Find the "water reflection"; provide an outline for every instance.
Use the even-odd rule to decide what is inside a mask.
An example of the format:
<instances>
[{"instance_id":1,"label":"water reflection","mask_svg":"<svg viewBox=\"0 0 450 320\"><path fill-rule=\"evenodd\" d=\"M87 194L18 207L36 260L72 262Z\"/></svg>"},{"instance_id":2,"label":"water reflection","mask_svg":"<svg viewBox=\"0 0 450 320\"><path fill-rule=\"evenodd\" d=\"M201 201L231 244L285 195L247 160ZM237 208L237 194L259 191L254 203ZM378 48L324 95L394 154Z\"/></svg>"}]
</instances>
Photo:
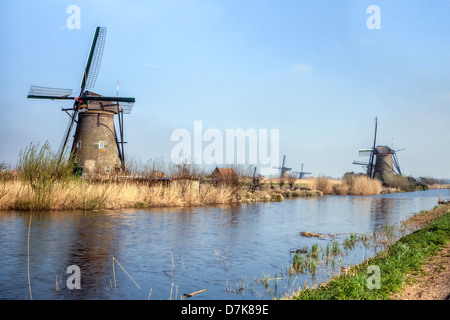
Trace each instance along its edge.
<instances>
[{"instance_id":1,"label":"water reflection","mask_svg":"<svg viewBox=\"0 0 450 320\"><path fill-rule=\"evenodd\" d=\"M31 213L4 212L0 213L0 255L0 299L29 299L27 275L27 246L29 218L32 214L32 223L30 239L30 271L33 299L147 299L151 290L153 299L179 298L182 294L204 289L209 290L194 299L255 299L271 297L263 286L257 286L253 280L278 273L292 262L290 250L304 246L310 246L319 240L299 236L301 231L325 233L356 233L373 232L388 224L396 224L415 213L435 206L439 197L446 198L450 197L450 190L432 190L423 192L365 197L333 196L290 200L280 203L259 203L198 208L173 208L95 212L35 212ZM65 272L70 265L78 265L81 270L81 290L69 290L66 286L66 281L70 275ZM117 264L113 275L112 257L115 257L141 288L137 287ZM278 291L289 290L292 286L293 279L278 282ZM249 289L233 294L226 288L235 287L237 283L245 284ZM61 289L57 293L56 281ZM118 286L115 292L114 277Z\"/></svg>"}]
</instances>

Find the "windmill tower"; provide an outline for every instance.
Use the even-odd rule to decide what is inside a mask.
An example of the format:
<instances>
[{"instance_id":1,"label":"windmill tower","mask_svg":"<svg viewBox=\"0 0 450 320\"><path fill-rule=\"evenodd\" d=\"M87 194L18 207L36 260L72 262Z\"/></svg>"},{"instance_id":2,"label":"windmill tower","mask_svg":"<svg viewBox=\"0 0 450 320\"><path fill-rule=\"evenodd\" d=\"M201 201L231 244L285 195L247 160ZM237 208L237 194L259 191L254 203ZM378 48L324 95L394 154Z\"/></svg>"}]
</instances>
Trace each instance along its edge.
<instances>
[{"instance_id":1,"label":"windmill tower","mask_svg":"<svg viewBox=\"0 0 450 320\"><path fill-rule=\"evenodd\" d=\"M289 174L289 173L292 169L293 168L289 168L285 167L286 157L286 155L283 156L282 166L280 167L274 167L272 168L280 170L280 178L286 178Z\"/></svg>"},{"instance_id":2,"label":"windmill tower","mask_svg":"<svg viewBox=\"0 0 450 320\"><path fill-rule=\"evenodd\" d=\"M58 151L59 161L62 158L69 142L70 135L76 122L76 127L71 150L74 155L75 162L84 177L90 178L107 176L116 173L125 171L124 145L123 136L123 114L130 114L136 98L102 96L90 91L95 85L101 62L106 36L106 28L97 27L95 31L82 79L79 96L71 96L73 90L31 86L27 99L74 100L73 108L61 109L68 114L70 118ZM117 132L114 120L116 115L119 129Z\"/></svg>"},{"instance_id":3,"label":"windmill tower","mask_svg":"<svg viewBox=\"0 0 450 320\"><path fill-rule=\"evenodd\" d=\"M376 146L377 128L378 121L375 117L375 130L373 147L370 149L359 149L359 156L369 156L369 162L354 161L352 164L361 165L365 168L367 176L371 178L375 178L377 176L381 178L387 174L397 174L401 175L401 171L398 160L396 152L401 150L396 151L387 146Z\"/></svg>"}]
</instances>

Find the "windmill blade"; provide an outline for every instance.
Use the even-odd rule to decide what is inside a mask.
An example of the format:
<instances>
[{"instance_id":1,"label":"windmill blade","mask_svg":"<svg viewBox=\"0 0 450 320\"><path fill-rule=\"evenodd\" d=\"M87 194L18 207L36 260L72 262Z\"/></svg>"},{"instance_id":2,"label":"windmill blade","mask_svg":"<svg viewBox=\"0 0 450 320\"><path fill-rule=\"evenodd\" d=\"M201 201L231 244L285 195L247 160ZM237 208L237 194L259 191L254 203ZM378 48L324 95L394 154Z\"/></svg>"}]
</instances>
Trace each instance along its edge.
<instances>
[{"instance_id":1,"label":"windmill blade","mask_svg":"<svg viewBox=\"0 0 450 320\"><path fill-rule=\"evenodd\" d=\"M123 156L121 151L120 144L121 143L118 138L117 133L115 126L114 124L114 133L116 144L116 148L117 146L119 161L120 159L122 165L123 162Z\"/></svg>"},{"instance_id":2,"label":"windmill blade","mask_svg":"<svg viewBox=\"0 0 450 320\"><path fill-rule=\"evenodd\" d=\"M80 103L77 99L74 104L74 110L67 126L66 131L61 142L60 146L58 150L58 161L60 162L64 153L65 148L67 145L70 135L71 130L72 132L73 125L77 116L79 109Z\"/></svg>"},{"instance_id":3,"label":"windmill blade","mask_svg":"<svg viewBox=\"0 0 450 320\"><path fill-rule=\"evenodd\" d=\"M86 64L81 83L81 92L80 94L81 96L86 89L92 89L95 85L99 70L102 58L106 37L106 28L102 27L97 27L95 32Z\"/></svg>"},{"instance_id":4,"label":"windmill blade","mask_svg":"<svg viewBox=\"0 0 450 320\"><path fill-rule=\"evenodd\" d=\"M62 158L63 152L65 148L66 142L65 138L69 135L69 132L72 121L73 113L72 113L71 117L68 122L62 139L57 152L57 158L60 159Z\"/></svg>"},{"instance_id":5,"label":"windmill blade","mask_svg":"<svg viewBox=\"0 0 450 320\"><path fill-rule=\"evenodd\" d=\"M374 140L373 149L377 148L376 147L376 143L377 131L377 127L378 119L379 118L375 117L375 127Z\"/></svg>"},{"instance_id":6,"label":"windmill blade","mask_svg":"<svg viewBox=\"0 0 450 320\"><path fill-rule=\"evenodd\" d=\"M360 149L358 152L360 157L370 156L373 151L372 149Z\"/></svg>"},{"instance_id":7,"label":"windmill blade","mask_svg":"<svg viewBox=\"0 0 450 320\"><path fill-rule=\"evenodd\" d=\"M280 167L284 168L285 166L285 162L286 156L284 155L283 157L282 166Z\"/></svg>"},{"instance_id":8,"label":"windmill blade","mask_svg":"<svg viewBox=\"0 0 450 320\"><path fill-rule=\"evenodd\" d=\"M27 98L32 99L39 99L62 100L69 100L76 99L73 97L69 97L72 93L73 89L66 89L46 87L31 85Z\"/></svg>"},{"instance_id":9,"label":"windmill blade","mask_svg":"<svg viewBox=\"0 0 450 320\"><path fill-rule=\"evenodd\" d=\"M367 168L367 174L370 178L374 178L375 174L375 163L376 159L374 151L373 153L371 153L369 161Z\"/></svg>"},{"instance_id":10,"label":"windmill blade","mask_svg":"<svg viewBox=\"0 0 450 320\"><path fill-rule=\"evenodd\" d=\"M378 119L379 118L375 117L375 131L374 136L373 151L370 155L370 158L369 163L367 169L367 174L370 178L374 178L375 172L374 168L375 164L376 143L377 131L377 127Z\"/></svg>"},{"instance_id":11,"label":"windmill blade","mask_svg":"<svg viewBox=\"0 0 450 320\"><path fill-rule=\"evenodd\" d=\"M133 108L134 104L135 103L126 102L122 102L119 107L121 112L123 112L125 114L130 114Z\"/></svg>"},{"instance_id":12,"label":"windmill blade","mask_svg":"<svg viewBox=\"0 0 450 320\"><path fill-rule=\"evenodd\" d=\"M398 174L402 175L400 167L396 153L394 152L392 157L393 159L393 163L396 170Z\"/></svg>"},{"instance_id":13,"label":"windmill blade","mask_svg":"<svg viewBox=\"0 0 450 320\"><path fill-rule=\"evenodd\" d=\"M357 161L353 161L353 164L357 165L368 166L368 163L366 162Z\"/></svg>"}]
</instances>

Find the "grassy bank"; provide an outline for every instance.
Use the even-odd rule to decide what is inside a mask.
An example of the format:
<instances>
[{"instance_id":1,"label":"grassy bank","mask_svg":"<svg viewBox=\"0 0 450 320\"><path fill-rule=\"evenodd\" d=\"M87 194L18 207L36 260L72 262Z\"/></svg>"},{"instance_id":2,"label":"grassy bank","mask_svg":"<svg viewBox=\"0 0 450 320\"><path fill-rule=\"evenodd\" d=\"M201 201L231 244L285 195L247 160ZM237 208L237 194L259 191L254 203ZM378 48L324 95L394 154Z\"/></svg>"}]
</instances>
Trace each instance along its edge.
<instances>
[{"instance_id":1,"label":"grassy bank","mask_svg":"<svg viewBox=\"0 0 450 320\"><path fill-rule=\"evenodd\" d=\"M0 210L87 210L158 207L178 207L266 201L282 201L287 198L329 195L376 195L387 191L386 186L379 179L370 179L366 176L352 173L347 174L340 180L321 177L306 179L298 179L293 175L283 178L268 178L259 177L258 184L254 185L253 167L233 166L234 175L222 181L213 178L210 170L206 172L195 166L166 164L161 161L155 161L144 164L134 160L128 162L128 171L121 176L139 177L139 179L124 179L117 177L102 181L94 181L73 176L74 166L70 156L61 162L46 142L42 147L31 144L21 152L18 168L11 170L0 162ZM408 178L399 176L391 179L390 188L406 188ZM157 182L157 178L170 177L170 181Z\"/></svg>"},{"instance_id":2,"label":"grassy bank","mask_svg":"<svg viewBox=\"0 0 450 320\"><path fill-rule=\"evenodd\" d=\"M193 165L168 165L160 161L144 164L134 161L129 162L128 172L121 174L128 177L139 177L139 179L114 177L103 181L89 180L74 176L74 162L70 156L60 162L58 157L51 149L47 142L42 146L31 144L19 153L19 166L13 170L0 163L0 210L88 210L159 207L178 207L268 201L282 201L287 198L310 196L319 196L330 193L331 180L324 178L301 180L290 177L286 179L260 179L258 185L254 185L253 168L233 166L234 174L222 180L213 179L211 172L203 172ZM356 183L366 177L358 177L338 184L346 187L340 189L340 194L377 194L379 190L373 190L368 186L378 183L367 179L365 186ZM170 180L157 180L162 177L170 177Z\"/></svg>"},{"instance_id":3,"label":"grassy bank","mask_svg":"<svg viewBox=\"0 0 450 320\"><path fill-rule=\"evenodd\" d=\"M201 183L197 181L183 180L174 181L169 184L146 184L136 182L120 181L96 182L78 179L63 183L55 182L45 188L36 188L20 180L12 180L0 182L0 210L87 210L160 207L181 207L239 203L246 202L283 201L286 197L296 197L321 195L321 193L312 191L270 190L259 190L252 193L247 186L239 186L235 187L223 184Z\"/></svg>"},{"instance_id":4,"label":"grassy bank","mask_svg":"<svg viewBox=\"0 0 450 320\"><path fill-rule=\"evenodd\" d=\"M95 181L71 177L63 179L49 178L23 179L21 171L13 176L0 180L0 210L86 210L162 207L180 207L253 202L276 201L301 197L320 196L327 194L336 194L334 190L339 190L339 194L355 194L360 195L379 194L380 184L377 180L371 180L364 177L357 178L352 186L343 183L321 178L304 180L300 180L292 185L275 183L271 181L262 182L257 190L252 190L251 177L241 176L237 182L231 183L202 182L201 178L175 179L170 182L154 183L131 180L117 180ZM328 188L333 189L330 193Z\"/></svg>"},{"instance_id":5,"label":"grassy bank","mask_svg":"<svg viewBox=\"0 0 450 320\"><path fill-rule=\"evenodd\" d=\"M335 277L317 288L301 290L294 294L290 299L315 300L341 300L346 299L353 300L360 299L375 300L390 299L392 294L401 290L407 280L407 275L413 272L419 272L426 261L450 241L450 204L446 204L427 211L422 212L405 222L405 226L417 230L401 238L401 239L376 256L348 269L346 273ZM368 283L372 274L368 272L369 266L378 266L380 271L380 289L369 289Z\"/></svg>"}]
</instances>

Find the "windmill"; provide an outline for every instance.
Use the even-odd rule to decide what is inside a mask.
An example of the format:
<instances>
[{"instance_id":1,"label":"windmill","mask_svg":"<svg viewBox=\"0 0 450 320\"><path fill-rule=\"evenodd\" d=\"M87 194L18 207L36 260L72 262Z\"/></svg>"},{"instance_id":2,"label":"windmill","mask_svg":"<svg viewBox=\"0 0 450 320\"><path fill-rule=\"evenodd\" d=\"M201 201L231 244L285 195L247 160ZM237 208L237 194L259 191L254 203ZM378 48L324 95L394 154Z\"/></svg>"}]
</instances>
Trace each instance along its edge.
<instances>
[{"instance_id":1,"label":"windmill","mask_svg":"<svg viewBox=\"0 0 450 320\"><path fill-rule=\"evenodd\" d=\"M293 172L291 173L298 174L298 179L303 179L306 175L310 175L312 173L308 172L304 172L303 169L304 164L302 162L301 167L301 171L299 172Z\"/></svg>"},{"instance_id":2,"label":"windmill","mask_svg":"<svg viewBox=\"0 0 450 320\"><path fill-rule=\"evenodd\" d=\"M123 114L130 114L136 98L103 96L90 91L95 85L102 58L106 36L106 28L97 26L94 35L80 85L80 92L78 96L72 96L72 90L36 86L32 85L27 98L32 99L63 100L74 100L73 108L60 108L70 116L67 126L57 153L60 162L63 156L69 141L71 132L76 122L76 127L71 151L75 156L75 162L82 172L83 176L90 177L102 176L125 170L124 144L123 137ZM117 132L114 119L117 114L119 131Z\"/></svg>"},{"instance_id":3,"label":"windmill","mask_svg":"<svg viewBox=\"0 0 450 320\"><path fill-rule=\"evenodd\" d=\"M377 146L376 143L378 120L376 116L375 121L375 130L373 146L371 149L359 149L359 156L369 156L369 162L355 161L352 164L361 165L365 167L367 176L373 178L377 175L382 178L386 174L401 174L401 170L399 164L397 156L397 152L402 150L396 151L387 146Z\"/></svg>"},{"instance_id":4,"label":"windmill","mask_svg":"<svg viewBox=\"0 0 450 320\"><path fill-rule=\"evenodd\" d=\"M261 184L261 177L255 173L257 173L257 168L255 165L253 173L251 189L252 191L253 192L259 188L260 188Z\"/></svg>"},{"instance_id":5,"label":"windmill","mask_svg":"<svg viewBox=\"0 0 450 320\"><path fill-rule=\"evenodd\" d=\"M286 155L283 156L282 166L280 167L273 167L273 169L276 169L280 170L280 178L286 178L289 174L289 173L292 169L293 168L289 168L285 167Z\"/></svg>"}]
</instances>

